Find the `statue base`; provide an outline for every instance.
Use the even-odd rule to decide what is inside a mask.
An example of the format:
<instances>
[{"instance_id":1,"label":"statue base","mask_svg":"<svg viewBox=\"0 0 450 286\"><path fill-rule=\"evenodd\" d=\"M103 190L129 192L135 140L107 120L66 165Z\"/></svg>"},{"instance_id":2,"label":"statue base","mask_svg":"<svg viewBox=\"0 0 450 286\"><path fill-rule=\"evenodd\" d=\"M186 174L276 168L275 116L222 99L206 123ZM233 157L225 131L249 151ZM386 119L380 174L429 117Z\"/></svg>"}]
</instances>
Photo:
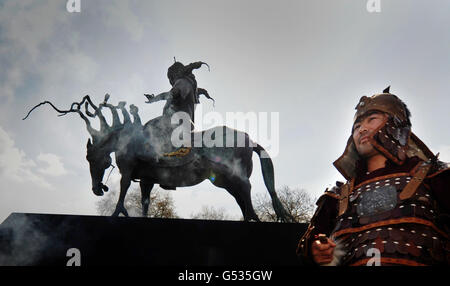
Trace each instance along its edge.
<instances>
[{"instance_id":1,"label":"statue base","mask_svg":"<svg viewBox=\"0 0 450 286\"><path fill-rule=\"evenodd\" d=\"M0 226L0 265L91 266L125 265L148 266L212 266L275 267L295 266L300 264L295 252L299 239L306 229L307 224L227 221L114 217L42 214L12 213Z\"/></svg>"}]
</instances>

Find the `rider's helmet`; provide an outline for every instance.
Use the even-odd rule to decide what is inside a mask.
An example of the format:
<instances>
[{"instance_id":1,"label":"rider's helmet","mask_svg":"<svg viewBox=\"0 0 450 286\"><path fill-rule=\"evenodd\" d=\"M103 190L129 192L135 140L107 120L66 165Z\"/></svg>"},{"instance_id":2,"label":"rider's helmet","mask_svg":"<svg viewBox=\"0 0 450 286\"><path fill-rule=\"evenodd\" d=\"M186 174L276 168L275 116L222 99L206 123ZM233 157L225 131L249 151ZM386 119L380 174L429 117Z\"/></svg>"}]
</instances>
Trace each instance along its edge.
<instances>
[{"instance_id":1,"label":"rider's helmet","mask_svg":"<svg viewBox=\"0 0 450 286\"><path fill-rule=\"evenodd\" d=\"M180 62L178 62L176 61L173 65L169 67L167 74L167 76L171 85L173 86L176 80L177 79L183 77L186 71L185 70L186 67Z\"/></svg>"},{"instance_id":2,"label":"rider's helmet","mask_svg":"<svg viewBox=\"0 0 450 286\"><path fill-rule=\"evenodd\" d=\"M175 63L170 66L167 73L167 76L171 85L173 86L176 80L180 78L189 78L194 81L195 81L195 77L192 72L194 69L198 69L204 64L208 66L209 69L209 67L206 63L202 62L195 62L190 64L186 66L184 66L181 62L175 61Z\"/></svg>"}]
</instances>

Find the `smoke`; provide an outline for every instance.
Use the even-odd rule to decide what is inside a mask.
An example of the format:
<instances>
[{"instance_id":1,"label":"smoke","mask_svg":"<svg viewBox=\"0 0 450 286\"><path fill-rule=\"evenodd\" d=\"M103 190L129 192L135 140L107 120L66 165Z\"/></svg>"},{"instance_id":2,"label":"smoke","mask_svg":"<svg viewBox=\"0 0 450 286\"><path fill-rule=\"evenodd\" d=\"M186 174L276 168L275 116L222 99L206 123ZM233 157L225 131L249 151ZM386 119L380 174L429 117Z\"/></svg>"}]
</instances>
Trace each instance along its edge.
<instances>
[{"instance_id":1,"label":"smoke","mask_svg":"<svg viewBox=\"0 0 450 286\"><path fill-rule=\"evenodd\" d=\"M342 242L343 241L337 240L339 241L334 241L336 244L336 246L333 252L333 258L331 262L327 264L323 265L326 266L337 266L343 261L341 261L344 256L346 253L344 246Z\"/></svg>"},{"instance_id":2,"label":"smoke","mask_svg":"<svg viewBox=\"0 0 450 286\"><path fill-rule=\"evenodd\" d=\"M36 221L27 217L26 215L16 214L12 214L10 218L5 221L0 229L0 233L2 238L2 245L8 245L4 249L0 249L1 254L0 257L0 266L6 266L33 265L38 261L49 242L49 238L40 230L36 229Z\"/></svg>"},{"instance_id":3,"label":"smoke","mask_svg":"<svg viewBox=\"0 0 450 286\"><path fill-rule=\"evenodd\" d=\"M73 218L69 216L35 214L13 213L0 225L0 266L25 266L57 264L64 266L67 261L67 250L74 247L79 247L73 241L73 235L81 230L74 226Z\"/></svg>"},{"instance_id":4,"label":"smoke","mask_svg":"<svg viewBox=\"0 0 450 286\"><path fill-rule=\"evenodd\" d=\"M170 135L172 127L167 117L161 116L151 120L151 123L147 125L145 131L145 136L141 139L148 142L149 146L151 146L151 150L146 150L157 155L157 156L161 157L164 153L172 151L172 148L170 140Z\"/></svg>"}]
</instances>

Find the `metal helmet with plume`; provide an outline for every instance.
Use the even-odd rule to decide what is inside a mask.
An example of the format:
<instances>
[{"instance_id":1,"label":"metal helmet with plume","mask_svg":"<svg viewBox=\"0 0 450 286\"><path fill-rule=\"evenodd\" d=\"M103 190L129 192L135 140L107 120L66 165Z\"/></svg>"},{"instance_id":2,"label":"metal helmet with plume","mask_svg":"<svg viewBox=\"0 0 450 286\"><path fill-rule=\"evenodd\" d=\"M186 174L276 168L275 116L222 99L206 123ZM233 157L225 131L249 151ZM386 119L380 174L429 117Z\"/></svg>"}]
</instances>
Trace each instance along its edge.
<instances>
[{"instance_id":1,"label":"metal helmet with plume","mask_svg":"<svg viewBox=\"0 0 450 286\"><path fill-rule=\"evenodd\" d=\"M353 124L359 119L369 114L374 111L382 112L388 115L384 123L369 135L369 140L373 147L390 160L396 164L401 165L409 157L417 156L424 160L428 160L436 157L428 148L415 134L411 132L411 123L410 118L411 114L405 103L396 96L390 92L390 85L380 94L376 94L370 97L362 96L357 104ZM350 135L344 152L333 164L346 179L350 179L356 175L356 168L357 164L361 159L354 144L352 135Z\"/></svg>"}]
</instances>

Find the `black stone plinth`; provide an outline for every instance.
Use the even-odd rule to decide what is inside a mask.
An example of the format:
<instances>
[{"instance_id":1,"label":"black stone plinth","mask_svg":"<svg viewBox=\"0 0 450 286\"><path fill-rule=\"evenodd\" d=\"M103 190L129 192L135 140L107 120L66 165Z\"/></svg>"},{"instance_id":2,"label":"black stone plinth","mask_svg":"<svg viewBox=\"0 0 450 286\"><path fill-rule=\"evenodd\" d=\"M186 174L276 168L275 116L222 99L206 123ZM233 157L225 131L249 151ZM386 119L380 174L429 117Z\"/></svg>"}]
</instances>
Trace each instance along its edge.
<instances>
[{"instance_id":1,"label":"black stone plinth","mask_svg":"<svg viewBox=\"0 0 450 286\"><path fill-rule=\"evenodd\" d=\"M251 222L139 218L37 214L12 213L0 226L0 265L41 265L64 266L73 257L66 252L74 247L80 251L80 266L136 265L169 266L256 266L267 267L300 265L295 250L299 239L306 229L307 224L279 223L263 223Z\"/></svg>"}]
</instances>

